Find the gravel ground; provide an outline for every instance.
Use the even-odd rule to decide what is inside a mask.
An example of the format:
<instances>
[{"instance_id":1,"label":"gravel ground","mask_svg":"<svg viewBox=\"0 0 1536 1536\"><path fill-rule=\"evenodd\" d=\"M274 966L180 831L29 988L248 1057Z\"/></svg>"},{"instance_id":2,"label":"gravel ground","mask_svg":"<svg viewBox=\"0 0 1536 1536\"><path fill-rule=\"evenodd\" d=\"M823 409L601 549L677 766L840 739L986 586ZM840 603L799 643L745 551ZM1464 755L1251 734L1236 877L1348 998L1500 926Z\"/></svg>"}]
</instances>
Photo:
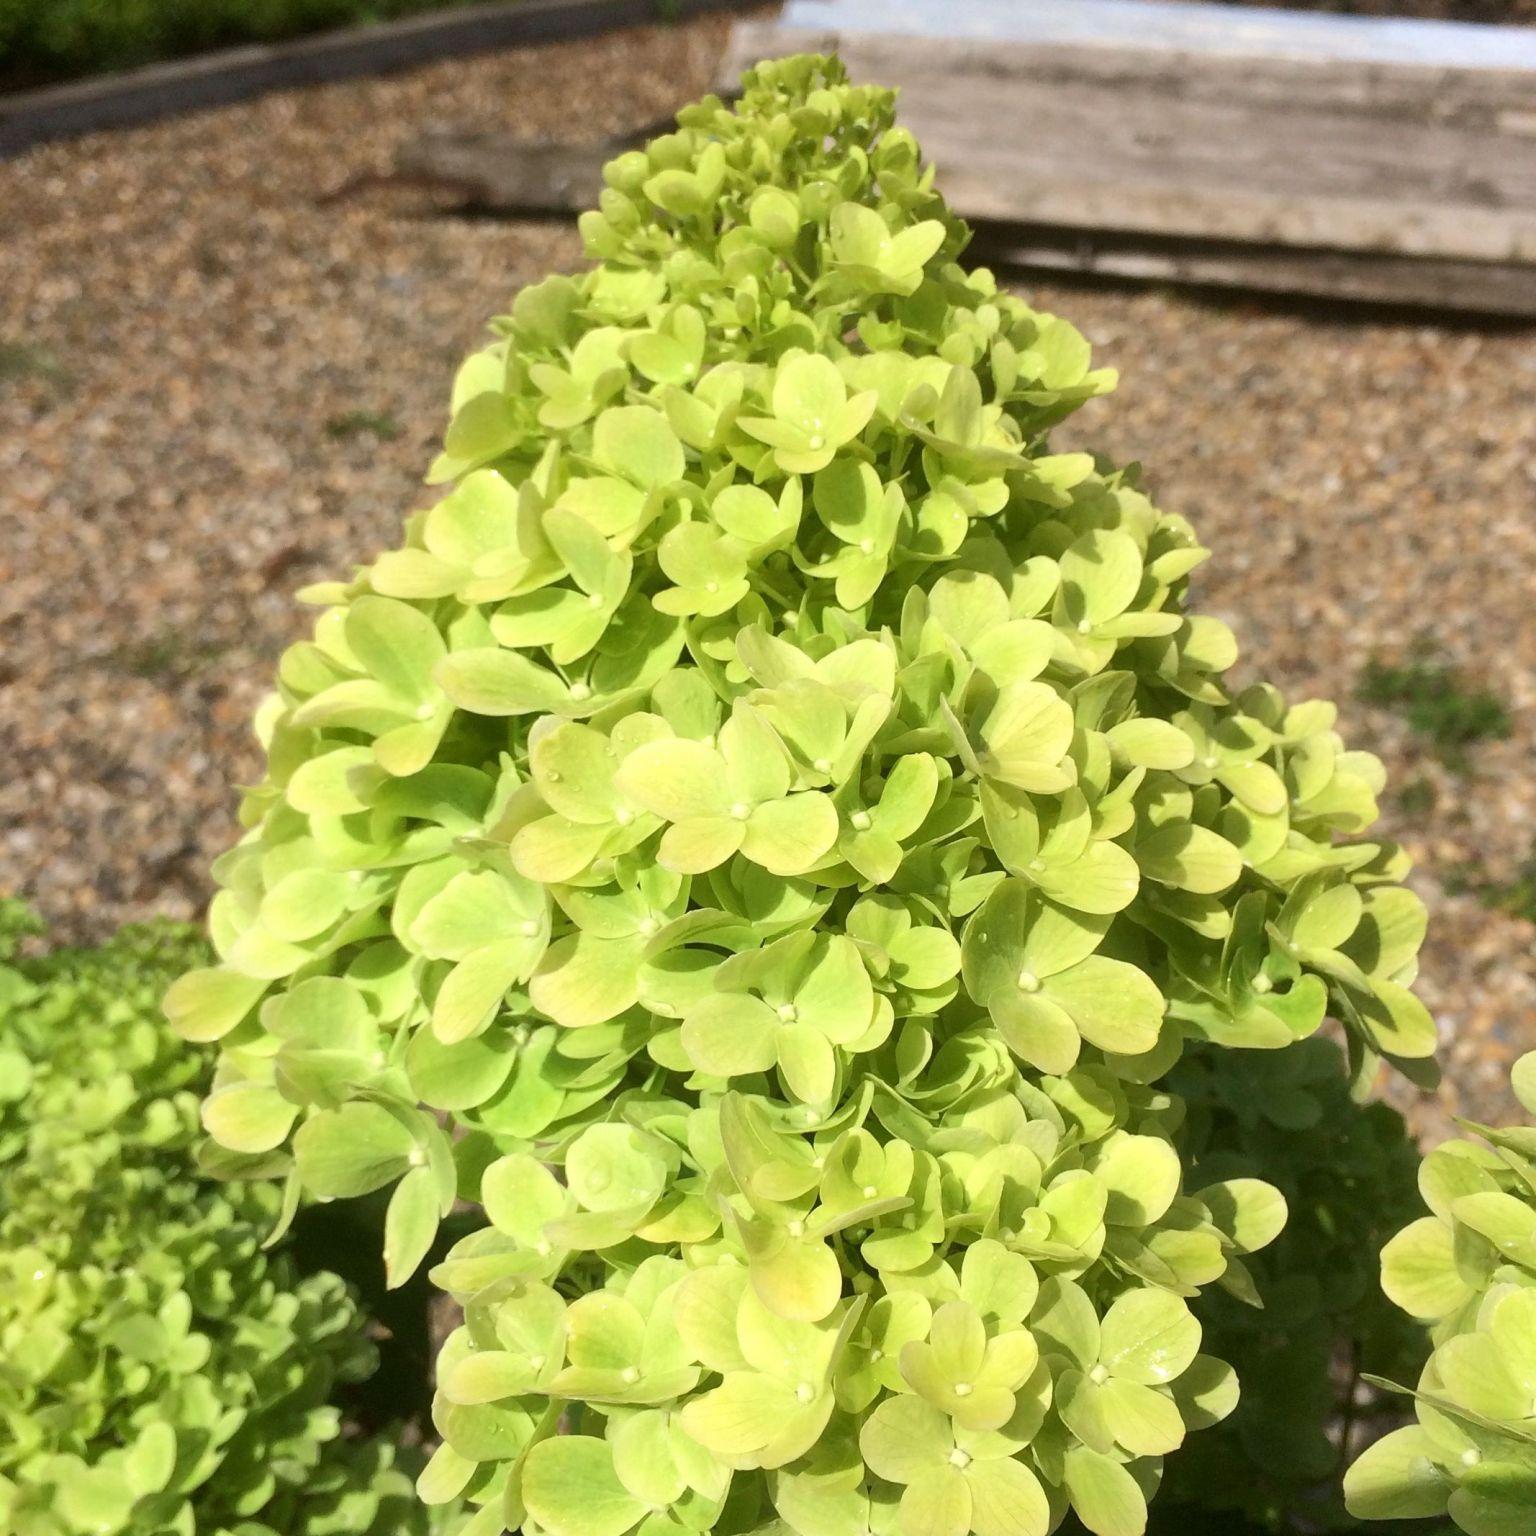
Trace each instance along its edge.
<instances>
[{"instance_id":1,"label":"gravel ground","mask_svg":"<svg viewBox=\"0 0 1536 1536\"><path fill-rule=\"evenodd\" d=\"M153 912L193 916L206 898L208 861L234 837L230 787L259 771L247 722L281 649L308 621L290 591L394 543L441 425L451 369L522 282L581 259L570 227L444 219L420 191L358 184L388 168L399 140L429 123L594 136L650 121L706 88L725 32L716 20L433 67L401 77L301 91L136 131L43 148L0 168L0 748L0 887L29 895L68 935L87 936ZM1396 785L1429 782L1437 803L1410 816L1389 794L1386 828L1413 847L1433 919L1422 990L1447 1030L1454 1103L1493 1114L1504 1060L1536 1043L1536 963L1531 925L1445 889L1450 875L1509 881L1536 838L1536 335L1193 301L1162 293L1034 287L1034 301L1073 316L1125 378L1118 394L1085 410L1074 432L1146 463L1161 501L1192 516L1217 556L1200 576L1199 600L1235 625L1250 665L1294 692L1339 697L1348 733L1386 756ZM1455 774L1416 743L1398 716L1353 700L1366 660L1400 658L1423 633L1514 711L1511 738L1479 746Z\"/></svg>"}]
</instances>

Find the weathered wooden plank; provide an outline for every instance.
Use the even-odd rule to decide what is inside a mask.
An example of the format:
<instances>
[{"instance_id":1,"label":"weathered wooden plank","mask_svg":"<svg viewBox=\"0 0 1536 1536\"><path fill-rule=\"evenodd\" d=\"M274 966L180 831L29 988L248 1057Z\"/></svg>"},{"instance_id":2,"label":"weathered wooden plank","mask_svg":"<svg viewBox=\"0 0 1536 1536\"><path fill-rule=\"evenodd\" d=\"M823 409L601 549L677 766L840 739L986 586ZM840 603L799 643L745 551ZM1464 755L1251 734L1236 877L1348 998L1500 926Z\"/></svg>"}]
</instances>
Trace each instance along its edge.
<instances>
[{"instance_id":1,"label":"weathered wooden plank","mask_svg":"<svg viewBox=\"0 0 1536 1536\"><path fill-rule=\"evenodd\" d=\"M1144 0L790 0L781 19L793 27L857 33L882 32L934 39L979 41L989 46L1019 42L1128 47L1143 52L1173 52L1223 58L1289 59L1310 65L1327 64L1448 67L1463 71L1536 67L1536 34L1524 26L1497 26L1430 19L1365 16L1287 9L1280 0L1269 6L1217 10L1206 4L1148 3Z\"/></svg>"},{"instance_id":2,"label":"weathered wooden plank","mask_svg":"<svg viewBox=\"0 0 1536 1536\"><path fill-rule=\"evenodd\" d=\"M855 77L900 87L904 121L920 139L954 207L968 217L1286 245L1388 251L1454 260L1536 261L1536 116L1505 106L1490 113L1473 83L1440 70L1357 76L1353 94L1331 97L1308 65L1293 61L1165 60L1155 69L1125 51L857 34L825 35L752 23L739 28L732 60L834 44ZM1536 105L1536 75L1531 75L1526 100Z\"/></svg>"},{"instance_id":3,"label":"weathered wooden plank","mask_svg":"<svg viewBox=\"0 0 1536 1536\"><path fill-rule=\"evenodd\" d=\"M1031 77L1046 82L1092 83L1108 90L1159 90L1174 98L1388 113L1410 120L1497 128L1506 119L1515 133L1536 111L1536 28L1513 29L1531 36L1533 57L1527 65L1510 58L1503 67L1462 68L1445 62L1388 63L1325 57L1300 59L1282 55L1206 56L1199 51L1140 46L1113 33L1085 43L1027 36L1001 43L959 34L917 39L895 28L867 30L792 24L783 18L737 21L719 71L720 89L733 90L742 70L759 59L796 51L838 51L895 67L919 52L932 56L941 49L949 66L968 74L1017 79L1024 59ZM1226 8L1202 5L1199 10L1224 19L1234 13ZM791 5L784 16L802 16L802 5ZM970 11L967 3L948 13L961 18ZM1139 10L1165 9L1138 1ZM1033 16L1033 6L1023 6L1019 15ZM1460 31L1489 30L1458 25Z\"/></svg>"},{"instance_id":4,"label":"weathered wooden plank","mask_svg":"<svg viewBox=\"0 0 1536 1536\"><path fill-rule=\"evenodd\" d=\"M1302 251L1205 241L1174 241L1125 235L1085 234L1080 231L1007 225L978 227L971 257L997 268L1275 294L1437 310L1463 314L1536 319L1536 282L1527 266L1505 263L1463 262L1324 250Z\"/></svg>"},{"instance_id":5,"label":"weathered wooden plank","mask_svg":"<svg viewBox=\"0 0 1536 1536\"><path fill-rule=\"evenodd\" d=\"M1468 313L1536 317L1536 275L1524 264L1423 259L1363 251L1349 252L1112 233L1062 226L981 222L977 227L973 258L1002 267L1420 306ZM592 205L601 184L601 164L634 141L627 139L579 144L519 144L501 135L439 133L404 147L395 164L399 179L440 189L465 209L514 217L572 215Z\"/></svg>"}]
</instances>

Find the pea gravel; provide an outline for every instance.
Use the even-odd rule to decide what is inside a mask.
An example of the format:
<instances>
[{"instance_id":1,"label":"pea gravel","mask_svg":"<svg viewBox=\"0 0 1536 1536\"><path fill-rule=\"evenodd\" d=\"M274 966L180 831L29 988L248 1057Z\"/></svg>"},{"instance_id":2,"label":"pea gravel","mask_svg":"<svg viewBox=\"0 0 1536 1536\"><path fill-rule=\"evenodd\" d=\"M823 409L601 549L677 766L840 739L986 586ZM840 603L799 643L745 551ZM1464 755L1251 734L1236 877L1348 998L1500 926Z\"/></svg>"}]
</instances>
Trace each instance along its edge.
<instances>
[{"instance_id":1,"label":"pea gravel","mask_svg":"<svg viewBox=\"0 0 1536 1536\"><path fill-rule=\"evenodd\" d=\"M308 624L291 591L395 544L401 516L427 501L418 479L441 429L451 369L522 282L581 261L575 232L563 223L501 224L444 216L430 192L386 180L401 139L432 125L593 137L648 123L709 88L727 23L711 20L440 65L381 80L312 88L129 132L43 147L0 168L0 889L29 896L65 934L85 938L154 913L193 917L206 899L208 862L235 837L232 788L260 771L247 723L283 646ZM1191 516L1217 555L1198 577L1198 599L1236 628L1251 675L1267 674L1293 694L1338 697L1347 734L1384 755L1393 776L1383 823L1420 861L1415 883L1433 911L1421 990L1444 1026L1451 1083L1426 1125L1451 1108L1498 1114L1503 1066L1536 1040L1536 930L1446 883L1512 880L1536 835L1536 333L1204 302L1169 294L1032 286L1033 301L1074 317L1125 381L1116 395L1083 411L1068 435L1145 463L1162 503ZM1353 701L1367 659L1399 660L1422 634L1513 710L1512 736L1474 747L1465 771L1449 771L1390 712ZM1418 779L1436 791L1434 809L1409 816L1393 795Z\"/></svg>"}]
</instances>

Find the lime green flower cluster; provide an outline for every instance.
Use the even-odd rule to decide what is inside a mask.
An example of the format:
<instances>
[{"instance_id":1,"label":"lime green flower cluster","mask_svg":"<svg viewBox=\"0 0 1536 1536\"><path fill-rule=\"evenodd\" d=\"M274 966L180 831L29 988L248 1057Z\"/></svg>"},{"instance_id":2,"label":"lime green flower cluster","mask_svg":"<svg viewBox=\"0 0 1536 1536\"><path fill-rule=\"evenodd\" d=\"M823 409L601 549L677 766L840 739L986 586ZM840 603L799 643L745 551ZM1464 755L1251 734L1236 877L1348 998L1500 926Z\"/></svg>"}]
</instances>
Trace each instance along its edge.
<instances>
[{"instance_id":1,"label":"lime green flower cluster","mask_svg":"<svg viewBox=\"0 0 1536 1536\"><path fill-rule=\"evenodd\" d=\"M1536 1127L1497 1129L1476 1125L1483 1142L1451 1141L1431 1152L1420 1167L1420 1191L1431 1214L1410 1224L1388 1244L1382 1255L1382 1286L1397 1306L1429 1326L1435 1349L1413 1393L1417 1422L1386 1435L1365 1452L1346 1476L1345 1492L1351 1511L1362 1519L1408 1519L1448 1514L1468 1536L1521 1536L1536 1528ZM1513 1088L1524 1110L1536 1117L1536 1052L1515 1064Z\"/></svg>"},{"instance_id":2,"label":"lime green flower cluster","mask_svg":"<svg viewBox=\"0 0 1536 1536\"><path fill-rule=\"evenodd\" d=\"M1341 1017L1359 1070L1432 1053L1434 1026L1408 990L1424 920L1393 847L1338 840L1372 823L1380 764L1342 746L1330 707L1222 681L1237 653L1226 626L1185 609L1186 580L1206 552L1123 471L1047 447L1046 430L1111 384L1079 334L957 263L966 241L882 91L849 85L835 61L803 57L755 69L736 109L706 99L645 150L619 156L582 228L596 268L529 288L459 375L436 482L453 488L408 523L404 547L309 595L326 607L310 639L290 648L259 724L270 772L245 799L246 837L220 861L211 927L220 962L178 982L166 1005L185 1036L223 1044L205 1124L240 1167L286 1177L287 1206L393 1187L384 1250L396 1282L416 1268L458 1198L488 1218L433 1273L466 1314L439 1360L439 1450L421 1484L426 1499L468 1498L472 1536L661 1536L671 1532L1043 1536L1072 1510L1098 1536L1137 1536L1165 1455L1236 1402L1232 1371L1204 1353L1189 1299L1212 1284L1252 1295L1243 1257L1277 1236L1285 1202L1251 1177L1187 1186L1176 1147L1183 1105L1158 1083L1190 1041L1278 1049Z\"/></svg>"},{"instance_id":3,"label":"lime green flower cluster","mask_svg":"<svg viewBox=\"0 0 1536 1536\"><path fill-rule=\"evenodd\" d=\"M406 1477L382 1441L338 1442L339 1414L328 1402L334 1384L368 1374L374 1358L347 1290L333 1274L296 1279L287 1262L259 1251L278 1202L271 1185L217 1187L198 1177L191 1161L206 1074L157 1017L166 983L204 952L187 930L129 930L100 951L57 951L42 960L19 960L10 952L27 923L14 905L0 908L0 1074L0 1526L11 1536L330 1536L420 1532L425 1524Z\"/></svg>"}]
</instances>

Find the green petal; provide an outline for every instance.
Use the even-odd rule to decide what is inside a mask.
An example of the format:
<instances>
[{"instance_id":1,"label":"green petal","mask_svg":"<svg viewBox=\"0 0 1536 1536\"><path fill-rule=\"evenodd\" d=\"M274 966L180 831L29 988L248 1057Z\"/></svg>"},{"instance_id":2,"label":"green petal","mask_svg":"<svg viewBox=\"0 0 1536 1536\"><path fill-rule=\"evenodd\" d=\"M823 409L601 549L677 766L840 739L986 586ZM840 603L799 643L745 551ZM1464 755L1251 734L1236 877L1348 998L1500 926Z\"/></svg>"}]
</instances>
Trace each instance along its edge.
<instances>
[{"instance_id":1,"label":"green petal","mask_svg":"<svg viewBox=\"0 0 1536 1536\"><path fill-rule=\"evenodd\" d=\"M1145 1498L1137 1482L1123 1466L1106 1456L1085 1447L1078 1446L1068 1450L1064 1462L1064 1481L1072 1506L1086 1528L1096 1536L1142 1536L1146 1529L1147 1511Z\"/></svg>"},{"instance_id":2,"label":"green petal","mask_svg":"<svg viewBox=\"0 0 1536 1536\"><path fill-rule=\"evenodd\" d=\"M622 1536L642 1520L649 1508L622 1485L614 1468L612 1450L604 1441L586 1436L558 1436L535 1445L528 1451L522 1470L521 1491L529 1513L553 1536Z\"/></svg>"},{"instance_id":3,"label":"green petal","mask_svg":"<svg viewBox=\"0 0 1536 1536\"><path fill-rule=\"evenodd\" d=\"M972 1500L968 1483L958 1468L944 1465L909 1485L902 1497L900 1505L900 1536L965 1536L972 1524Z\"/></svg>"},{"instance_id":4,"label":"green petal","mask_svg":"<svg viewBox=\"0 0 1536 1536\"><path fill-rule=\"evenodd\" d=\"M730 807L725 781L725 763L719 752L701 742L685 739L665 739L643 743L621 761L615 776L616 787L626 798L671 822L728 815Z\"/></svg>"},{"instance_id":5,"label":"green petal","mask_svg":"<svg viewBox=\"0 0 1536 1536\"><path fill-rule=\"evenodd\" d=\"M972 1497L971 1530L978 1536L1045 1536L1052 1526L1050 1506L1039 1480L1019 1458L1007 1457L993 1460L975 1461L966 1469L965 1478Z\"/></svg>"},{"instance_id":6,"label":"green petal","mask_svg":"<svg viewBox=\"0 0 1536 1536\"><path fill-rule=\"evenodd\" d=\"M1121 1054L1136 1054L1151 1049L1158 1041L1165 1004L1155 985L1143 971L1128 963L1093 955L1046 980L1043 996L1070 1016L1083 1038L1101 1049Z\"/></svg>"},{"instance_id":7,"label":"green petal","mask_svg":"<svg viewBox=\"0 0 1536 1536\"><path fill-rule=\"evenodd\" d=\"M681 478L686 467L682 446L664 416L658 410L637 406L620 406L605 411L597 418L593 432L593 457L600 467L645 489L670 484Z\"/></svg>"},{"instance_id":8,"label":"green petal","mask_svg":"<svg viewBox=\"0 0 1536 1536\"><path fill-rule=\"evenodd\" d=\"M790 876L808 871L830 851L838 839L839 824L836 809L828 795L807 791L758 806L746 822L741 848L743 855L777 875Z\"/></svg>"},{"instance_id":9,"label":"green petal","mask_svg":"<svg viewBox=\"0 0 1536 1536\"><path fill-rule=\"evenodd\" d=\"M1433 1458L1435 1447L1422 1426L1412 1425L1394 1430L1367 1448L1345 1473L1344 1492L1348 1513L1361 1520L1388 1520L1426 1518L1446 1513L1450 1485Z\"/></svg>"},{"instance_id":10,"label":"green petal","mask_svg":"<svg viewBox=\"0 0 1536 1536\"><path fill-rule=\"evenodd\" d=\"M1167 1292L1148 1288L1130 1291L1115 1300L1104 1314L1101 1327L1101 1359L1116 1378L1146 1386L1174 1381L1191 1364L1199 1350L1202 1328L1182 1299Z\"/></svg>"}]
</instances>

